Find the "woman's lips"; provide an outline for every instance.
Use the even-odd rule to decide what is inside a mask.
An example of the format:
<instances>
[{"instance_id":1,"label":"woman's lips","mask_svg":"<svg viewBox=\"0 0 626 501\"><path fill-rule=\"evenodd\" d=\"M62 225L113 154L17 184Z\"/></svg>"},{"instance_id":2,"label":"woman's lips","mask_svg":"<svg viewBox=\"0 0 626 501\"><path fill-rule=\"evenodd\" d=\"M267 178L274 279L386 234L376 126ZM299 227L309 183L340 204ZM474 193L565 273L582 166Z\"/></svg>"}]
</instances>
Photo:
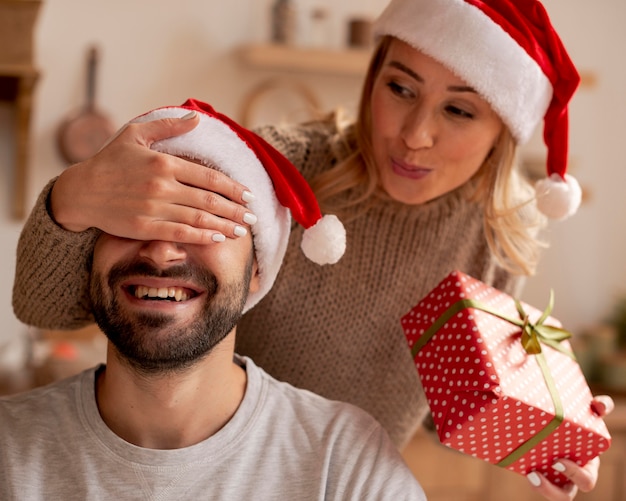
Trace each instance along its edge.
<instances>
[{"instance_id":1,"label":"woman's lips","mask_svg":"<svg viewBox=\"0 0 626 501\"><path fill-rule=\"evenodd\" d=\"M432 169L416 166L415 165L396 160L392 160L391 163L392 169L395 174L399 176L411 179L421 179L428 175L432 170Z\"/></svg>"}]
</instances>

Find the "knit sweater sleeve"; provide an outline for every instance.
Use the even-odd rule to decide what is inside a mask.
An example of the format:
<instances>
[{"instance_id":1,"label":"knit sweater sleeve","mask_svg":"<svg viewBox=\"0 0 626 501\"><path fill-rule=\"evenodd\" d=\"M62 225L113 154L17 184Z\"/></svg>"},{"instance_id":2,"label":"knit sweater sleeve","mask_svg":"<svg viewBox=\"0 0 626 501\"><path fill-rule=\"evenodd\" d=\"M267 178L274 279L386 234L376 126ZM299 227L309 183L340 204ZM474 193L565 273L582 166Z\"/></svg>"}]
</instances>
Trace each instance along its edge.
<instances>
[{"instance_id":1,"label":"knit sweater sleeve","mask_svg":"<svg viewBox=\"0 0 626 501\"><path fill-rule=\"evenodd\" d=\"M65 230L52 219L47 206L49 195L56 178L48 183L40 194L32 211L23 228L18 241L15 280L14 279L12 302L15 314L19 320L27 324L46 329L77 329L95 321L90 312L88 295L89 273L91 258L91 250L99 234L99 230L91 229L78 233ZM65 305L71 305L70 311L59 311L58 301L62 298Z\"/></svg>"}]
</instances>

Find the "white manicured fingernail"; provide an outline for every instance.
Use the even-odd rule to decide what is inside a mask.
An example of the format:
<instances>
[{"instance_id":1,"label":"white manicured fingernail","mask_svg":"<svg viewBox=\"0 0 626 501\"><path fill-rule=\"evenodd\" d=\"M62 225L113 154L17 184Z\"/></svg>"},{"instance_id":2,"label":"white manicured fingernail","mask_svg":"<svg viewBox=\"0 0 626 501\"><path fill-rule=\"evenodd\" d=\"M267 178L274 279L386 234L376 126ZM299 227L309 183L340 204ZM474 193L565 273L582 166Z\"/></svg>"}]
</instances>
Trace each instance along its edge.
<instances>
[{"instance_id":1,"label":"white manicured fingernail","mask_svg":"<svg viewBox=\"0 0 626 501\"><path fill-rule=\"evenodd\" d=\"M195 117L197 113L196 111L191 111L180 118L183 120L186 120L191 119Z\"/></svg>"},{"instance_id":2,"label":"white manicured fingernail","mask_svg":"<svg viewBox=\"0 0 626 501\"><path fill-rule=\"evenodd\" d=\"M234 230L234 234L237 236L242 237L246 235L247 234L247 230L244 227L240 226L236 226Z\"/></svg>"},{"instance_id":3,"label":"white manicured fingernail","mask_svg":"<svg viewBox=\"0 0 626 501\"><path fill-rule=\"evenodd\" d=\"M226 239L226 237L222 234L217 233L212 235L212 241L215 242L224 242Z\"/></svg>"},{"instance_id":4,"label":"white manicured fingernail","mask_svg":"<svg viewBox=\"0 0 626 501\"><path fill-rule=\"evenodd\" d=\"M254 214L250 213L246 213L243 218L243 221L248 224L251 225L255 224L257 222L257 218Z\"/></svg>"},{"instance_id":5,"label":"white manicured fingernail","mask_svg":"<svg viewBox=\"0 0 626 501\"><path fill-rule=\"evenodd\" d=\"M536 487L540 486L541 484L541 479L539 475L535 472L532 472L527 475L527 478L532 485Z\"/></svg>"},{"instance_id":6,"label":"white manicured fingernail","mask_svg":"<svg viewBox=\"0 0 626 501\"><path fill-rule=\"evenodd\" d=\"M244 191L242 194L242 200L245 202L249 202L255 199L255 196L249 191Z\"/></svg>"},{"instance_id":7,"label":"white manicured fingernail","mask_svg":"<svg viewBox=\"0 0 626 501\"><path fill-rule=\"evenodd\" d=\"M560 462L556 462L556 463L552 465L552 468L557 471L562 473L563 472L566 470L565 466Z\"/></svg>"}]
</instances>

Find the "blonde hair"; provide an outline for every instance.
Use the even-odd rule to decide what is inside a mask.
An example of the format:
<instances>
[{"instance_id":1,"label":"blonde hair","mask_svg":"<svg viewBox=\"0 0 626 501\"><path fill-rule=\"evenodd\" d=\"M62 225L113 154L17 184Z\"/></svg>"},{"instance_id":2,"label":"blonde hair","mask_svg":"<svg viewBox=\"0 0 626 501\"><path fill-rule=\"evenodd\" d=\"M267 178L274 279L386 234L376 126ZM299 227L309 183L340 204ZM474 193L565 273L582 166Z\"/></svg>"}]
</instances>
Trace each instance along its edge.
<instances>
[{"instance_id":1,"label":"blonde hair","mask_svg":"<svg viewBox=\"0 0 626 501\"><path fill-rule=\"evenodd\" d=\"M484 210L484 231L490 249L504 268L515 274L531 275L535 272L541 248L545 246L537 236L539 230L546 224L546 219L534 208L532 187L519 171L516 157L517 145L508 128L504 128L492 150L478 171L468 183L473 189L468 191L468 199L480 205ZM370 202L376 197L382 195L371 142L371 114L370 99L375 81L388 51L392 37L386 36L381 39L374 53L367 72L362 91L356 121L353 128L344 129L346 133L345 141L357 143L353 153L332 168L316 176L311 183L323 211L339 214L345 220L361 215L366 211Z\"/></svg>"}]
</instances>

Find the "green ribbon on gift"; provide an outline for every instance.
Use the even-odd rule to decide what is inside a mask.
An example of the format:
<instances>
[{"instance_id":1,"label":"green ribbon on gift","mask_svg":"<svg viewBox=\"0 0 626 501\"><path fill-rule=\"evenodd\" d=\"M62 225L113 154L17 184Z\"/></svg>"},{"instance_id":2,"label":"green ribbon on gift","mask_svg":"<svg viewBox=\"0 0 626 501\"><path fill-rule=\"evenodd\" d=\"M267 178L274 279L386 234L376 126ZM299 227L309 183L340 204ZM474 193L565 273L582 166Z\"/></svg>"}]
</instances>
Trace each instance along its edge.
<instances>
[{"instance_id":1,"label":"green ribbon on gift","mask_svg":"<svg viewBox=\"0 0 626 501\"><path fill-rule=\"evenodd\" d=\"M564 412L562 403L541 347L542 343L553 348L575 360L574 354L561 345L560 342L571 337L571 333L564 329L543 324L552 311L554 303L554 295L552 290L550 294L549 304L539 319L535 323L531 323L519 300L515 300L516 308L520 319L509 317L476 300L470 299L463 299L456 302L447 309L420 337L413 346L411 351L414 358L417 354L443 325L460 312L468 307L483 311L517 326L522 329L521 343L527 353L534 356L538 364L553 402L555 410L555 417L539 432L495 465L505 467L518 460L552 433L563 421Z\"/></svg>"},{"instance_id":2,"label":"green ribbon on gift","mask_svg":"<svg viewBox=\"0 0 626 501\"><path fill-rule=\"evenodd\" d=\"M541 430L496 464L497 466L506 467L517 461L550 435L555 430L559 427L563 420L564 414L564 409L553 378L551 374L546 359L542 352L535 354L536 360L539 366L554 404L555 410L555 415L551 421Z\"/></svg>"},{"instance_id":3,"label":"green ribbon on gift","mask_svg":"<svg viewBox=\"0 0 626 501\"><path fill-rule=\"evenodd\" d=\"M412 354L414 358L439 329L447 322L461 311L467 308L474 308L490 314L517 326L522 330L522 345L527 353L533 355L541 353L541 343L549 346L574 359L574 354L562 346L560 342L571 337L571 333L562 328L543 324L551 313L554 305L554 294L551 290L549 303L542 315L535 323L530 322L528 317L519 301L515 300L516 307L519 315L519 319L509 317L474 299L463 299L456 302L447 309L420 337L412 347Z\"/></svg>"}]
</instances>

